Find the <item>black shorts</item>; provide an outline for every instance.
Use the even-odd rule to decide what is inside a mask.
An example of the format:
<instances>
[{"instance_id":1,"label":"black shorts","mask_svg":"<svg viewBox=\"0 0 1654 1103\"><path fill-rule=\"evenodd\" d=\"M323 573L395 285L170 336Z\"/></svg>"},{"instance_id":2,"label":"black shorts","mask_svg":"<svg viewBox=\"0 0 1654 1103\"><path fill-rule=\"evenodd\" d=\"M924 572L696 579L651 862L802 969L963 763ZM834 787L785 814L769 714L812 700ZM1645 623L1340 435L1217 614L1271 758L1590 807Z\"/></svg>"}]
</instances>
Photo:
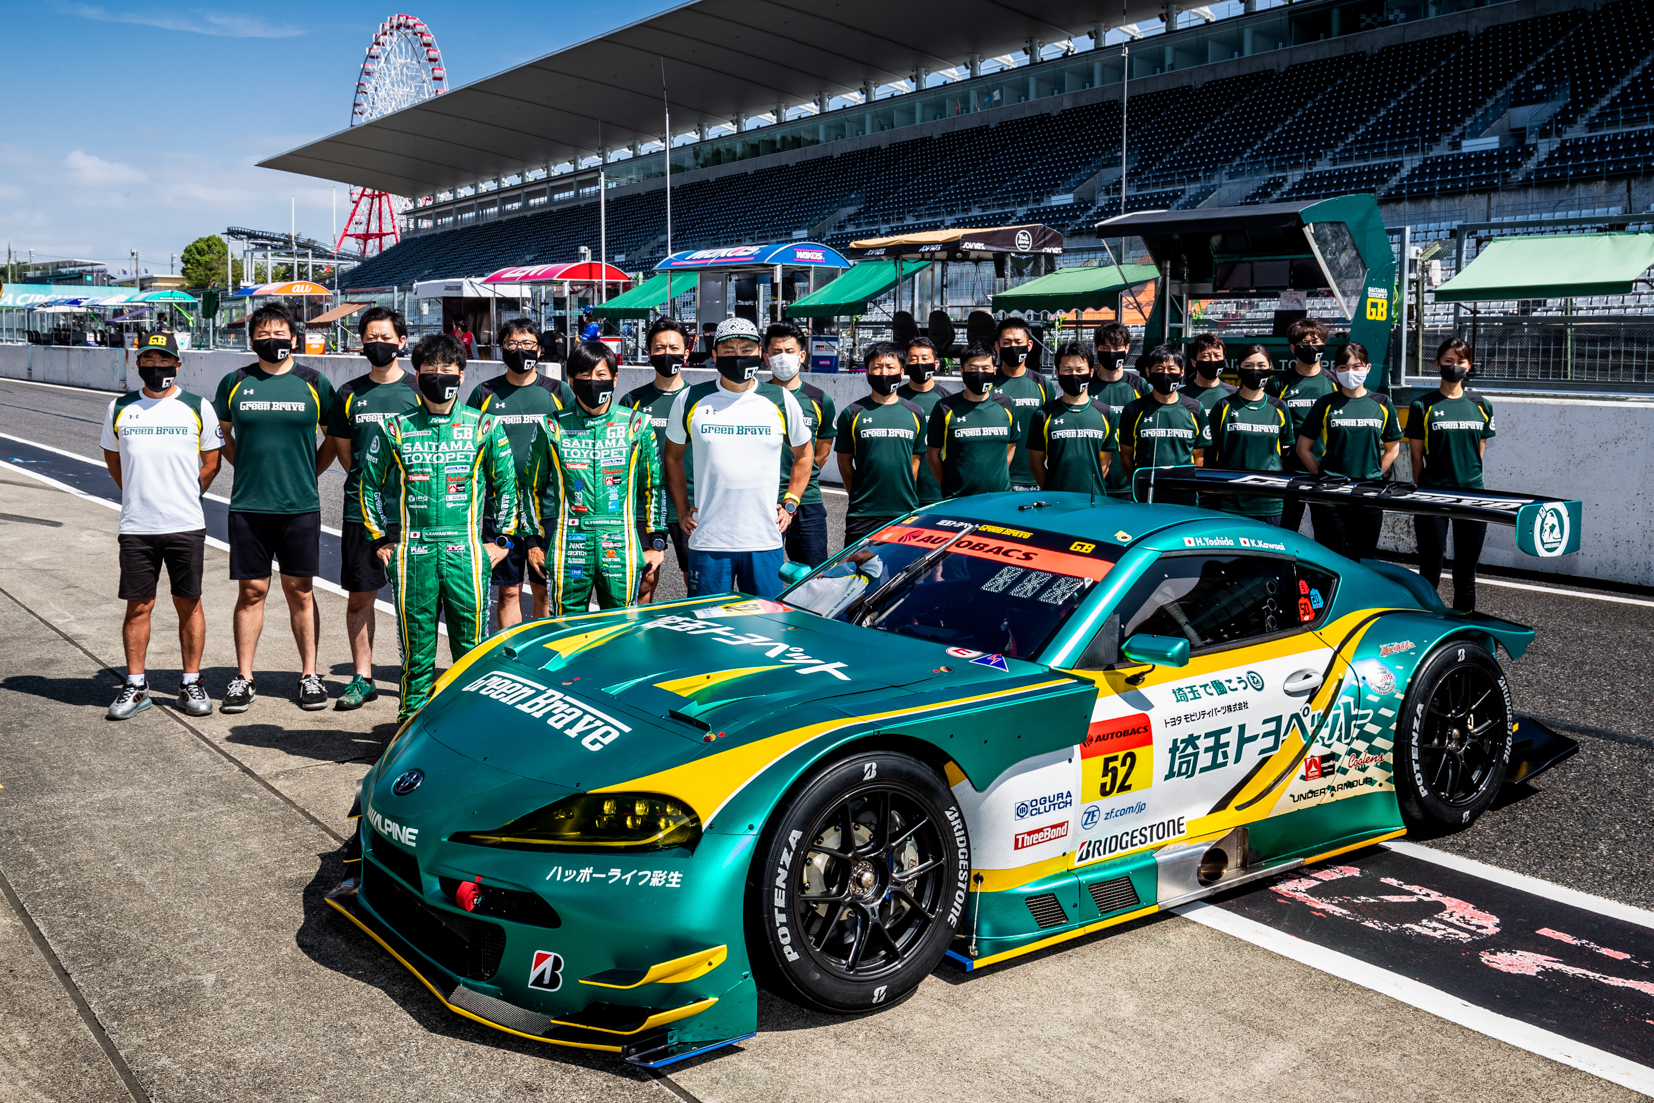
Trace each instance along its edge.
<instances>
[{"instance_id":1,"label":"black shorts","mask_svg":"<svg viewBox=\"0 0 1654 1103\"><path fill-rule=\"evenodd\" d=\"M523 584L526 575L531 584L545 585L545 575L527 566L527 551L539 544L538 537L519 534L513 538L515 544L492 570L490 582L494 586L517 586ZM485 544L494 542L498 534L492 525L485 523L483 527L483 540Z\"/></svg>"},{"instance_id":2,"label":"black shorts","mask_svg":"<svg viewBox=\"0 0 1654 1103\"><path fill-rule=\"evenodd\" d=\"M341 587L350 593L377 592L389 584L388 574L375 549L375 542L364 523L347 521L341 523Z\"/></svg>"},{"instance_id":3,"label":"black shorts","mask_svg":"<svg viewBox=\"0 0 1654 1103\"><path fill-rule=\"evenodd\" d=\"M877 518L846 516L844 546L848 546L878 530L892 523L896 518L883 517Z\"/></svg>"},{"instance_id":4,"label":"black shorts","mask_svg":"<svg viewBox=\"0 0 1654 1103\"><path fill-rule=\"evenodd\" d=\"M161 565L165 562L172 596L188 599L199 599L202 593L205 529L166 534L122 534L118 535L120 574L118 597L123 600L148 600L155 598Z\"/></svg>"},{"instance_id":5,"label":"black shorts","mask_svg":"<svg viewBox=\"0 0 1654 1103\"><path fill-rule=\"evenodd\" d=\"M278 560L281 574L296 577L313 577L319 573L320 512L316 511L299 514L269 514L232 511L228 512L228 532L230 551L230 577L234 580L269 579L272 571L272 560Z\"/></svg>"},{"instance_id":6,"label":"black shorts","mask_svg":"<svg viewBox=\"0 0 1654 1103\"><path fill-rule=\"evenodd\" d=\"M689 539L678 522L668 522L667 531L681 571L687 577L688 565L688 543Z\"/></svg>"}]
</instances>

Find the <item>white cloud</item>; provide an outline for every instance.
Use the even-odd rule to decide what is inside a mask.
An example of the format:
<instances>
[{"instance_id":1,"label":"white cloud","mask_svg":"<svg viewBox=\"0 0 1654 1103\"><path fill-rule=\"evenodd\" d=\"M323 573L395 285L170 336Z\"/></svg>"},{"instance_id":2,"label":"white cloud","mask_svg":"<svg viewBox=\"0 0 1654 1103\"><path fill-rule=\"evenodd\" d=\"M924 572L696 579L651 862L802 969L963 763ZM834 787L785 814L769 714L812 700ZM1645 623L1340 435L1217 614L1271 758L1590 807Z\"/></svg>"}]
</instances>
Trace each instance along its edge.
<instances>
[{"instance_id":1,"label":"white cloud","mask_svg":"<svg viewBox=\"0 0 1654 1103\"><path fill-rule=\"evenodd\" d=\"M98 21L124 23L213 36L244 38L284 38L300 36L307 33L303 28L287 25L272 25L256 17L201 9L158 11L110 11L98 5L66 5L58 9L64 13Z\"/></svg>"},{"instance_id":2,"label":"white cloud","mask_svg":"<svg viewBox=\"0 0 1654 1103\"><path fill-rule=\"evenodd\" d=\"M147 182L148 178L143 171L122 163L107 161L78 149L70 152L64 159L64 164L75 183L91 187L110 187Z\"/></svg>"}]
</instances>

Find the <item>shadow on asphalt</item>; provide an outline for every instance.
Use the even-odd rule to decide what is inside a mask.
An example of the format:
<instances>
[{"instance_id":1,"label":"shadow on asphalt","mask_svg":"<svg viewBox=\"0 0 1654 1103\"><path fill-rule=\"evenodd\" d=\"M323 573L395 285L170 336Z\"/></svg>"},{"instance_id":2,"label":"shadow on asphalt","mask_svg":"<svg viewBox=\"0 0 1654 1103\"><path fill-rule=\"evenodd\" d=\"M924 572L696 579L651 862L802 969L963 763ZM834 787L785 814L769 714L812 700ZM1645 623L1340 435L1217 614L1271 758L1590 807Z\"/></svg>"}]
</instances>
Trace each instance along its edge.
<instances>
[{"instance_id":1,"label":"shadow on asphalt","mask_svg":"<svg viewBox=\"0 0 1654 1103\"><path fill-rule=\"evenodd\" d=\"M0 680L0 689L50 700L58 703L79 706L95 705L106 708L121 682L111 672L101 671L91 678L58 678L33 675L12 675Z\"/></svg>"},{"instance_id":2,"label":"shadow on asphalt","mask_svg":"<svg viewBox=\"0 0 1654 1103\"><path fill-rule=\"evenodd\" d=\"M336 762L376 760L396 731L394 701L385 709L385 698L381 696L380 700L363 706L364 710L384 709L384 716L368 730L288 728L279 723L238 724L231 729L225 740L228 744L277 750L310 759ZM276 707L297 708L290 703L276 702Z\"/></svg>"}]
</instances>

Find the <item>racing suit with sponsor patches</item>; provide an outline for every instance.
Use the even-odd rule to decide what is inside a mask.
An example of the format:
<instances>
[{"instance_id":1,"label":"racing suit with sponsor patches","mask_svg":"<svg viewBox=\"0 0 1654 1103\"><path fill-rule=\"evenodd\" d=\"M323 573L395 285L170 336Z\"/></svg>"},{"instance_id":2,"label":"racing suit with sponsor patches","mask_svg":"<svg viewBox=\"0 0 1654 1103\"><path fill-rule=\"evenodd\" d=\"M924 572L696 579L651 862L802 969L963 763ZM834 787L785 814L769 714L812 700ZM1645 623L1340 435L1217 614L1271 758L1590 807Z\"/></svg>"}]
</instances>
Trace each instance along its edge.
<instances>
[{"instance_id":1,"label":"racing suit with sponsor patches","mask_svg":"<svg viewBox=\"0 0 1654 1103\"><path fill-rule=\"evenodd\" d=\"M436 414L423 407L388 419L369 445L357 491L366 529L379 545L397 540L389 567L396 600L403 665L398 723L424 705L434 681L439 607L445 618L452 657L457 660L483 640L490 565L477 532L485 500L495 502L494 529L508 535L517 531L517 481L511 450L503 429L490 417L457 402L448 414ZM400 478L399 488L392 490L387 477L393 470Z\"/></svg>"},{"instance_id":2,"label":"racing suit with sponsor patches","mask_svg":"<svg viewBox=\"0 0 1654 1103\"><path fill-rule=\"evenodd\" d=\"M550 417L544 430L535 439L523 482L525 529L538 533L544 545L553 617L586 613L594 586L601 609L615 608L635 603L643 565L643 541L665 536L664 489L657 440L648 412L612 402L605 413L591 416L576 404Z\"/></svg>"}]
</instances>

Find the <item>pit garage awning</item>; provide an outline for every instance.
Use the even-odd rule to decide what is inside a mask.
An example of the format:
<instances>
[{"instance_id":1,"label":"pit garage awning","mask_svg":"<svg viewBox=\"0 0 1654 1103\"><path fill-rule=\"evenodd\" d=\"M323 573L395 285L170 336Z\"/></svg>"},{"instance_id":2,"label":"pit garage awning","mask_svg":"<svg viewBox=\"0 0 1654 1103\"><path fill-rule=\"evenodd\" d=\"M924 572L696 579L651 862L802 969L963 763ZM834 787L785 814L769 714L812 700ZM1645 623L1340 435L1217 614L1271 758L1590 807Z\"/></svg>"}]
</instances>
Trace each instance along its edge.
<instances>
[{"instance_id":1,"label":"pit garage awning","mask_svg":"<svg viewBox=\"0 0 1654 1103\"><path fill-rule=\"evenodd\" d=\"M679 251L656 264L656 271L747 268L758 269L772 266L849 268L852 263L837 251L823 244L804 241Z\"/></svg>"},{"instance_id":2,"label":"pit garage awning","mask_svg":"<svg viewBox=\"0 0 1654 1103\"><path fill-rule=\"evenodd\" d=\"M1621 233L1565 234L1496 239L1490 242L1463 271L1434 291L1437 302L1568 298L1632 293L1654 262L1654 232L1625 232Z\"/></svg>"},{"instance_id":3,"label":"pit garage awning","mask_svg":"<svg viewBox=\"0 0 1654 1103\"><path fill-rule=\"evenodd\" d=\"M346 317L372 305L372 302L344 302L309 320L306 325L316 325L330 323Z\"/></svg>"},{"instance_id":4,"label":"pit garage awning","mask_svg":"<svg viewBox=\"0 0 1654 1103\"><path fill-rule=\"evenodd\" d=\"M857 259L890 259L896 257L933 260L985 260L997 255L1060 254L1063 250L1063 235L1054 228L1041 224L1020 225L982 228L953 228L855 241L850 244L847 254Z\"/></svg>"},{"instance_id":5,"label":"pit garage awning","mask_svg":"<svg viewBox=\"0 0 1654 1103\"><path fill-rule=\"evenodd\" d=\"M525 284L495 284L487 285L476 279L418 281L414 285L414 297L419 299L436 298L505 298L520 299L529 297L531 289Z\"/></svg>"},{"instance_id":6,"label":"pit garage awning","mask_svg":"<svg viewBox=\"0 0 1654 1103\"><path fill-rule=\"evenodd\" d=\"M501 268L482 279L483 284L546 283L564 282L581 284L610 283L631 283L631 277L617 266L591 261Z\"/></svg>"},{"instance_id":7,"label":"pit garage awning","mask_svg":"<svg viewBox=\"0 0 1654 1103\"><path fill-rule=\"evenodd\" d=\"M787 306L786 315L792 318L820 318L859 315L865 311L869 302L882 296L897 284L895 263L870 262L857 264L831 283ZM902 282L929 266L929 261L901 260Z\"/></svg>"},{"instance_id":8,"label":"pit garage awning","mask_svg":"<svg viewBox=\"0 0 1654 1103\"><path fill-rule=\"evenodd\" d=\"M0 309L28 309L63 295L63 285L45 284L6 283L0 285Z\"/></svg>"},{"instance_id":9,"label":"pit garage awning","mask_svg":"<svg viewBox=\"0 0 1654 1103\"><path fill-rule=\"evenodd\" d=\"M644 318L671 298L698 289L698 277L691 273L660 273L641 284L604 303L592 305L591 311L596 317L613 319Z\"/></svg>"},{"instance_id":10,"label":"pit garage awning","mask_svg":"<svg viewBox=\"0 0 1654 1103\"><path fill-rule=\"evenodd\" d=\"M1155 265L1131 264L1123 267L1115 265L1065 268L992 296L993 311L1012 311L1026 313L1115 308L1121 291L1158 279L1159 271Z\"/></svg>"},{"instance_id":11,"label":"pit garage awning","mask_svg":"<svg viewBox=\"0 0 1654 1103\"><path fill-rule=\"evenodd\" d=\"M290 281L267 284L242 289L229 296L233 298L281 296L311 297L332 296L332 291L318 284L308 281Z\"/></svg>"}]
</instances>

